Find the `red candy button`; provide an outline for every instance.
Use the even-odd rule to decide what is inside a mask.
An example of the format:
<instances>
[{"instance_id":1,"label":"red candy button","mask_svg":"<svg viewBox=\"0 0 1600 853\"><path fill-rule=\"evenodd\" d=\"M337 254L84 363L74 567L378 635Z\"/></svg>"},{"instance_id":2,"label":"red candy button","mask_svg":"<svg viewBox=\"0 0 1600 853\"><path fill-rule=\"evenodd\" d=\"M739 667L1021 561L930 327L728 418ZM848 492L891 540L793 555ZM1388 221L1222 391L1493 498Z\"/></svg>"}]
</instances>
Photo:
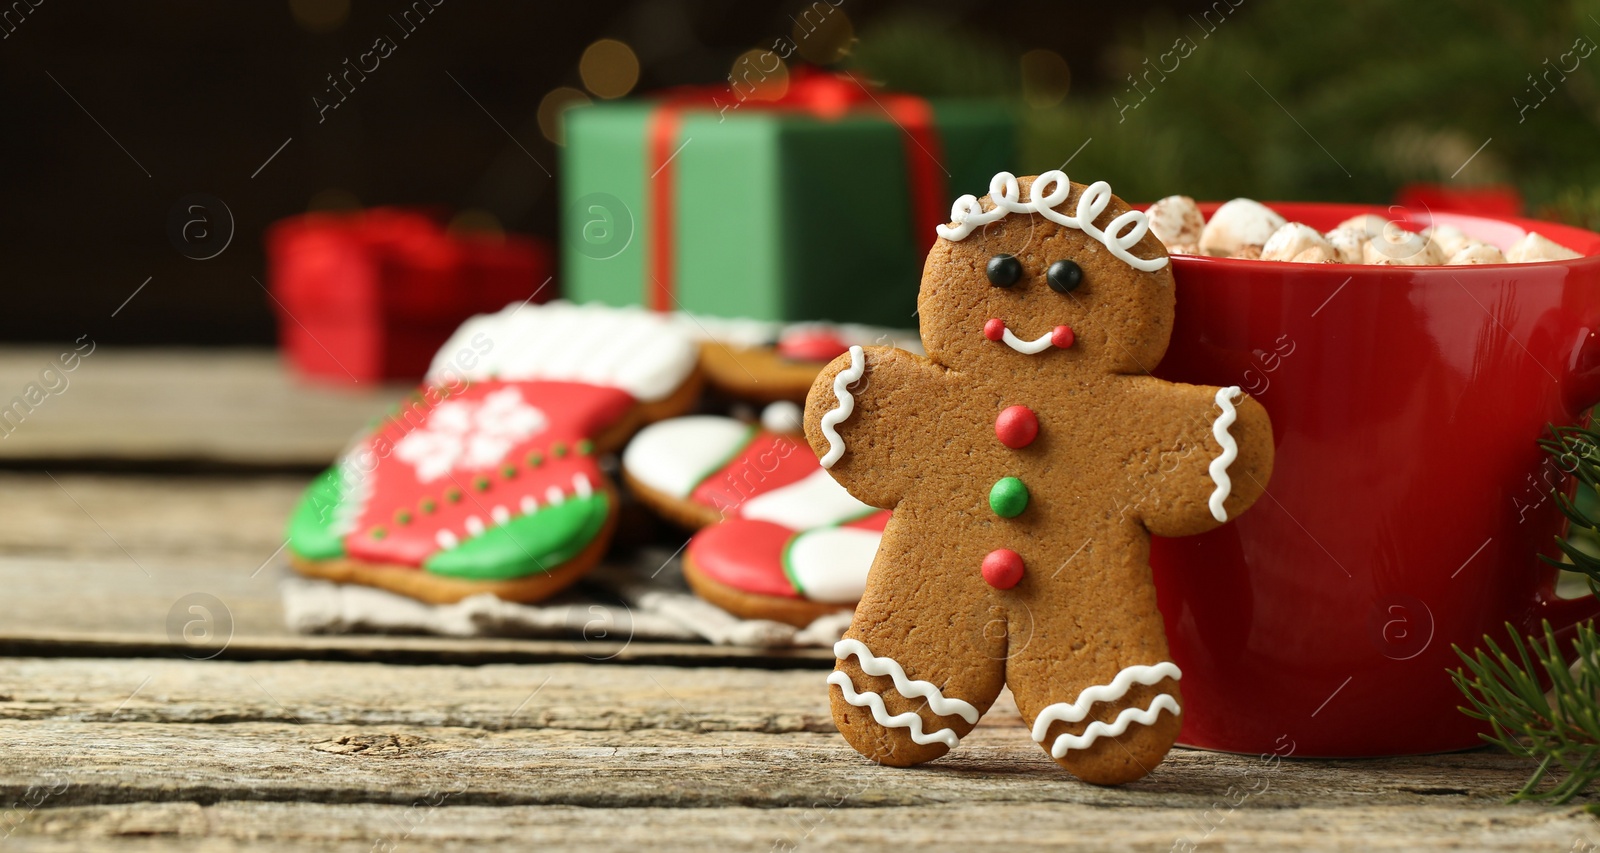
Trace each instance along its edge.
<instances>
[{"instance_id":1,"label":"red candy button","mask_svg":"<svg viewBox=\"0 0 1600 853\"><path fill-rule=\"evenodd\" d=\"M1073 330L1069 326L1063 325L1057 327L1053 330L1051 339L1054 346L1061 349L1070 348L1076 339Z\"/></svg>"},{"instance_id":2,"label":"red candy button","mask_svg":"<svg viewBox=\"0 0 1600 853\"><path fill-rule=\"evenodd\" d=\"M797 361L827 362L848 351L848 345L837 336L827 331L815 330L808 330L794 333L783 337L778 344L777 350L782 357Z\"/></svg>"},{"instance_id":3,"label":"red candy button","mask_svg":"<svg viewBox=\"0 0 1600 853\"><path fill-rule=\"evenodd\" d=\"M1002 340L1005 330L1005 325L1004 321L998 318L992 318L985 323L983 331L984 335L988 340L997 342Z\"/></svg>"},{"instance_id":4,"label":"red candy button","mask_svg":"<svg viewBox=\"0 0 1600 853\"><path fill-rule=\"evenodd\" d=\"M1024 565L1021 556L1009 549L998 549L989 553L982 562L981 571L986 582L997 589L1011 589L1019 583L1024 573Z\"/></svg>"},{"instance_id":5,"label":"red candy button","mask_svg":"<svg viewBox=\"0 0 1600 853\"><path fill-rule=\"evenodd\" d=\"M1037 416L1026 406L1017 405L1005 408L998 416L995 423L995 433L1000 442L1011 449L1020 449L1032 443L1038 435L1039 427Z\"/></svg>"}]
</instances>

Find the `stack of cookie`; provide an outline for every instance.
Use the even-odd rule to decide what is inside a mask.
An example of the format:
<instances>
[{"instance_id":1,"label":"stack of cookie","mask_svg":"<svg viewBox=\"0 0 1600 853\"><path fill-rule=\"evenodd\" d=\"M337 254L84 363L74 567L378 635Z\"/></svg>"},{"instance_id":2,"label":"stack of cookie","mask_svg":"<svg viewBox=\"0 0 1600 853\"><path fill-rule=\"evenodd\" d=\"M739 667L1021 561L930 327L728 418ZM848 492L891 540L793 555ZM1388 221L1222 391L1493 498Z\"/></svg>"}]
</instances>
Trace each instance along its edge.
<instances>
[{"instance_id":1,"label":"stack of cookie","mask_svg":"<svg viewBox=\"0 0 1600 853\"><path fill-rule=\"evenodd\" d=\"M641 505L694 534L683 551L685 575L699 594L742 618L767 618L803 627L820 615L850 609L859 598L888 513L859 503L827 476L800 436L800 402L826 361L860 343L893 342L916 347L910 333L812 322L787 326L559 302L548 305L517 304L467 321L436 355L421 388L358 436L337 463L311 485L291 519L288 550L295 569L311 577L376 586L433 603L449 603L484 591L518 603L542 600L582 577L606 554L624 497L612 480L620 454L620 477Z\"/></svg>"}]
</instances>

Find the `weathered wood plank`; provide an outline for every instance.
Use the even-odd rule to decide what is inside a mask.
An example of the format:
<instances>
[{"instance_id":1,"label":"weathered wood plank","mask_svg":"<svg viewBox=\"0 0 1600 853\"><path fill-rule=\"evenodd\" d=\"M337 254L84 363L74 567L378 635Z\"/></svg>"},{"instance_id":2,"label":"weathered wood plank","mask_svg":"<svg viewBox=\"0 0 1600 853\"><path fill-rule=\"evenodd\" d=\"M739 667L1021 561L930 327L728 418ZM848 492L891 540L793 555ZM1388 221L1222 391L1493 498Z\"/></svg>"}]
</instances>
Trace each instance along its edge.
<instances>
[{"instance_id":1,"label":"weathered wood plank","mask_svg":"<svg viewBox=\"0 0 1600 853\"><path fill-rule=\"evenodd\" d=\"M557 844L602 848L789 848L803 844L934 843L974 846L1041 844L1166 850L1187 841L1221 849L1494 849L1569 848L1599 834L1599 824L1578 809L1502 804L1528 771L1526 762L1492 751L1388 760L1265 762L1256 757L1178 750L1146 780L1114 790L1083 785L1058 769L1031 740L1007 696L951 757L911 770L875 766L858 757L832 730L818 673L739 669L581 665L413 667L316 662L248 663L147 660L0 660L0 804L15 803L0 824L15 849L224 849L260 843L269 849L394 849L403 842L456 849Z\"/></svg>"},{"instance_id":2,"label":"weathered wood plank","mask_svg":"<svg viewBox=\"0 0 1600 853\"><path fill-rule=\"evenodd\" d=\"M168 661L0 660L0 742L9 745L0 774L0 792L17 792L67 776L75 781L61 805L143 800L304 799L320 802L403 802L458 779L471 782L458 802L645 806L784 805L786 796L819 797L843 784L868 790L861 803L910 805L967 800L1088 802L1195 806L1251 789L1251 807L1370 803L1498 803L1528 771L1525 761L1486 751L1411 759L1267 762L1255 757L1182 750L1138 785L1108 790L1075 783L1032 743L1007 695L954 755L918 771L876 767L861 760L833 731L818 673L730 669L586 665L406 667L315 662L247 663Z\"/></svg>"},{"instance_id":3,"label":"weathered wood plank","mask_svg":"<svg viewBox=\"0 0 1600 853\"><path fill-rule=\"evenodd\" d=\"M60 379L41 375L61 354L53 348L0 348L0 402L8 406L32 384L40 386L19 424L13 417L9 436L0 443L0 460L63 461L99 460L144 463L216 463L268 468L316 466L328 462L359 427L394 401L406 389L365 383L346 387L305 383L287 374L274 350L193 350L119 349L101 346Z\"/></svg>"},{"instance_id":4,"label":"weathered wood plank","mask_svg":"<svg viewBox=\"0 0 1600 853\"><path fill-rule=\"evenodd\" d=\"M616 666L577 664L454 666L399 666L301 661L239 663L219 661L0 658L0 720L25 721L184 723L231 722L299 722L337 725L463 727L490 730L521 728L634 731L647 730L789 732L833 733L822 672L702 667ZM1015 718L1014 706L1002 703L990 719Z\"/></svg>"},{"instance_id":5,"label":"weathered wood plank","mask_svg":"<svg viewBox=\"0 0 1600 853\"><path fill-rule=\"evenodd\" d=\"M95 475L0 474L7 512L0 514L0 599L0 632L14 635L79 633L132 635L165 641L168 615L181 597L204 592L220 599L237 637L286 635L278 587L284 522L305 480L300 477L223 478L205 477L111 477Z\"/></svg>"},{"instance_id":6,"label":"weathered wood plank","mask_svg":"<svg viewBox=\"0 0 1600 853\"><path fill-rule=\"evenodd\" d=\"M237 637L214 659L240 661L276 661L313 660L410 664L455 664L470 665L516 663L591 662L624 664L643 663L679 666L730 666L820 670L830 668L834 660L830 650L819 648L780 649L639 641L587 641L580 638L540 640L366 635L334 636ZM142 657L204 659L193 646L146 634L35 631L19 634L0 633L0 656L39 656L51 658Z\"/></svg>"},{"instance_id":7,"label":"weathered wood plank","mask_svg":"<svg viewBox=\"0 0 1600 853\"><path fill-rule=\"evenodd\" d=\"M56 851L92 843L96 848L123 851L214 849L288 850L545 849L557 845L588 850L688 849L791 850L893 845L897 849L992 849L1021 846L1165 851L1190 849L1183 842L1214 850L1533 850L1573 850L1600 840L1595 821L1579 810L1501 806L1472 809L1436 806L1213 811L1168 808L1106 809L1076 804L949 804L888 810L836 808L831 800L780 808L660 809L601 810L559 806L498 808L457 805L438 795L404 806L245 802L145 804L44 809L28 815L5 844L21 851Z\"/></svg>"},{"instance_id":8,"label":"weathered wood plank","mask_svg":"<svg viewBox=\"0 0 1600 853\"><path fill-rule=\"evenodd\" d=\"M834 734L803 732L771 734L740 731L509 729L504 731L420 726L391 727L261 722L175 724L50 721L0 721L8 759L0 769L0 802L23 801L29 790L53 789L56 806L144 802L217 802L237 799L331 803L408 804L446 790L459 805L566 805L597 808L717 808L731 805L768 808L844 798L839 807L878 808L959 803L1080 803L1106 806L1207 808L1237 802L1242 809L1285 809L1309 803L1330 806L1495 806L1524 778L1527 765L1505 754L1478 752L1446 758L1345 761L1309 760L1267 765L1254 758L1178 749L1145 780L1117 788L1099 788L1075 781L1031 741L1022 726L981 726L950 756L912 770L871 765Z\"/></svg>"},{"instance_id":9,"label":"weathered wood plank","mask_svg":"<svg viewBox=\"0 0 1600 853\"><path fill-rule=\"evenodd\" d=\"M212 652L169 639L169 619L181 626L190 619L187 596L199 593L216 597L218 630L231 625L231 640L223 656L241 659L280 659L305 656L353 660L437 661L660 660L785 665L808 660L819 666L831 658L824 650L769 651L697 645L567 640L495 640L421 637L303 637L287 632L278 583L286 572L281 552L284 523L307 478L297 476L179 477L0 473L0 492L6 495L7 512L0 515L0 653L18 655L198 655Z\"/></svg>"},{"instance_id":10,"label":"weathered wood plank","mask_svg":"<svg viewBox=\"0 0 1600 853\"><path fill-rule=\"evenodd\" d=\"M0 515L0 552L12 557L102 560L121 564L139 576L135 563L175 562L181 565L229 561L248 574L280 546L289 513L311 476L305 475L253 476L114 476L73 473L9 473L0 473L0 493L5 495L6 512Z\"/></svg>"}]
</instances>

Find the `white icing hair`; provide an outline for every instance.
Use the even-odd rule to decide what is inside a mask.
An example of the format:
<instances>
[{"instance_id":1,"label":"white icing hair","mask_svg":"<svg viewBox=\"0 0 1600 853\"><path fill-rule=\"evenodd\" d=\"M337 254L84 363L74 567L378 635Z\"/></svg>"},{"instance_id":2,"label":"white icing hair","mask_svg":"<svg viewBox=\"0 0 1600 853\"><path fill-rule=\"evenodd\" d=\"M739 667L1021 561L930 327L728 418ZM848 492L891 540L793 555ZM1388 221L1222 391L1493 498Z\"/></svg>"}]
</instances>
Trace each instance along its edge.
<instances>
[{"instance_id":1,"label":"white icing hair","mask_svg":"<svg viewBox=\"0 0 1600 853\"><path fill-rule=\"evenodd\" d=\"M1168 256L1142 260L1127 250L1139 242L1149 231L1149 219L1143 211L1130 210L1114 218L1103 232L1093 222L1108 206L1113 196L1110 184L1100 180L1086 187L1078 201L1075 216L1069 216L1054 209L1070 195L1071 185L1063 170L1050 170L1036 177L1031 185L1032 199L1023 202L1018 178L1009 172L1002 172L994 176L990 183L989 197L995 207L985 212L975 195L963 195L954 202L951 213L952 225L937 225L938 236L953 241L962 240L978 228L999 220L1012 213L1036 213L1057 224L1080 230L1102 243L1113 256L1139 270L1149 272L1168 266Z\"/></svg>"}]
</instances>

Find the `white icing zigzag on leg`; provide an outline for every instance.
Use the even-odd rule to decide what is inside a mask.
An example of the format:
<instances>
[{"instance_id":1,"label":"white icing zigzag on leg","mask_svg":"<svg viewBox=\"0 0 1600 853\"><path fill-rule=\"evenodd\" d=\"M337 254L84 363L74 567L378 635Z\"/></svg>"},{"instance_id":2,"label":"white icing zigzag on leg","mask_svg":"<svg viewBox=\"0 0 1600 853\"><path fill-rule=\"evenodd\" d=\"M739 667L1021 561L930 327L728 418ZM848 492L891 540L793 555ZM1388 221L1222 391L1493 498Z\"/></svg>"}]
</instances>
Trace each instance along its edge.
<instances>
[{"instance_id":1,"label":"white icing zigzag on leg","mask_svg":"<svg viewBox=\"0 0 1600 853\"><path fill-rule=\"evenodd\" d=\"M909 728L912 740L921 746L940 741L953 750L959 743L959 737L949 728L938 729L927 735L923 730L923 720L917 713L909 711L890 717L881 695L869 691L860 693L855 691L848 675L835 670L827 679L829 684L840 686L844 700L857 707L869 707L875 721L886 728Z\"/></svg>"},{"instance_id":2,"label":"white icing zigzag on leg","mask_svg":"<svg viewBox=\"0 0 1600 853\"><path fill-rule=\"evenodd\" d=\"M1209 507L1214 518L1220 523L1228 520L1223 504L1231 492L1231 480L1226 470L1238 456L1238 446L1228 430L1236 420L1237 413L1232 401L1242 395L1241 388L1234 386L1220 389L1215 398L1215 402L1222 410L1213 425L1212 432L1223 452L1210 463L1209 473L1215 484L1215 488L1209 499Z\"/></svg>"},{"instance_id":3,"label":"white icing zigzag on leg","mask_svg":"<svg viewBox=\"0 0 1600 853\"><path fill-rule=\"evenodd\" d=\"M1095 703L1116 701L1122 698L1134 684L1153 685L1167 678L1181 680L1181 670L1172 662L1162 662L1152 666L1137 665L1124 668L1108 685L1097 685L1084 689L1073 703L1056 703L1046 707L1037 716L1031 732L1034 741L1043 744L1052 723L1060 721L1070 724L1084 720ZM1120 735L1130 722L1152 723L1160 707L1168 707L1175 714L1180 713L1176 702L1169 694L1162 694L1152 703L1147 720L1137 717L1138 709L1125 709L1112 727L1098 721L1092 723L1080 737L1061 735L1051 753L1058 758L1070 748L1083 748L1103 734Z\"/></svg>"},{"instance_id":4,"label":"white icing zigzag on leg","mask_svg":"<svg viewBox=\"0 0 1600 853\"><path fill-rule=\"evenodd\" d=\"M891 677L898 692L907 698L927 698L929 707L940 716L959 715L969 723L975 724L979 718L979 712L973 705L960 699L946 698L938 687L930 682L910 679L899 663L888 657L874 656L862 642L852 639L842 639L835 644L834 649L837 658L844 661L853 655L859 659L861 669L869 675ZM830 683L835 683L830 675Z\"/></svg>"},{"instance_id":5,"label":"white icing zigzag on leg","mask_svg":"<svg viewBox=\"0 0 1600 853\"><path fill-rule=\"evenodd\" d=\"M854 408L854 397L848 390L849 385L861 379L865 369L864 351L861 346L856 345L849 348L851 366L836 375L832 388L838 406L821 417L820 428L829 443L829 450L819 460L823 468L831 468L842 456L847 448L835 427L850 417Z\"/></svg>"},{"instance_id":6,"label":"white icing zigzag on leg","mask_svg":"<svg viewBox=\"0 0 1600 853\"><path fill-rule=\"evenodd\" d=\"M1126 708L1117 716L1112 724L1096 721L1090 724L1082 735L1063 734L1056 739L1050 750L1052 756L1058 760L1072 750L1088 748L1101 736L1117 737L1123 734L1131 724L1149 725L1154 723L1164 708L1176 715L1181 712L1173 695L1162 693L1155 698L1148 709L1142 710L1135 707Z\"/></svg>"}]
</instances>

